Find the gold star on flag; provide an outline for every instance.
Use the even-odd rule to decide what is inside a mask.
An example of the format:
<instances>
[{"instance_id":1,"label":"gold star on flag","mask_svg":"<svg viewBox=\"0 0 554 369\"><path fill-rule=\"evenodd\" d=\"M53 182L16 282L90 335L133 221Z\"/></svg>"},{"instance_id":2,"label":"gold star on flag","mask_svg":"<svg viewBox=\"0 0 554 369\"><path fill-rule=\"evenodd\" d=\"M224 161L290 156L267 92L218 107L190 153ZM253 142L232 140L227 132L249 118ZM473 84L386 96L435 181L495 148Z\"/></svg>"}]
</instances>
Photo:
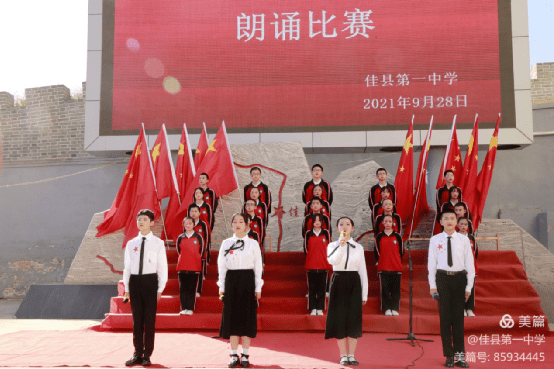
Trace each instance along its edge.
<instances>
[{"instance_id":1,"label":"gold star on flag","mask_svg":"<svg viewBox=\"0 0 554 369\"><path fill-rule=\"evenodd\" d=\"M490 142L489 148L489 152L493 147L497 147L498 145L498 138L497 136L493 136Z\"/></svg>"},{"instance_id":2,"label":"gold star on flag","mask_svg":"<svg viewBox=\"0 0 554 369\"><path fill-rule=\"evenodd\" d=\"M197 148L195 153L197 154L200 153L199 149Z\"/></svg>"},{"instance_id":3,"label":"gold star on flag","mask_svg":"<svg viewBox=\"0 0 554 369\"><path fill-rule=\"evenodd\" d=\"M470 140L468 146L468 153L472 154L473 143L474 145L474 139L473 135L471 135Z\"/></svg>"},{"instance_id":4,"label":"gold star on flag","mask_svg":"<svg viewBox=\"0 0 554 369\"><path fill-rule=\"evenodd\" d=\"M452 165L451 170L455 172L456 170L455 166L453 166Z\"/></svg>"},{"instance_id":5,"label":"gold star on flag","mask_svg":"<svg viewBox=\"0 0 554 369\"><path fill-rule=\"evenodd\" d=\"M402 166L400 169L401 172L403 172L405 168Z\"/></svg>"},{"instance_id":6,"label":"gold star on flag","mask_svg":"<svg viewBox=\"0 0 554 369\"><path fill-rule=\"evenodd\" d=\"M179 148L178 155L184 155L184 145L181 143L180 142Z\"/></svg>"},{"instance_id":7,"label":"gold star on flag","mask_svg":"<svg viewBox=\"0 0 554 369\"><path fill-rule=\"evenodd\" d=\"M429 151L430 145L430 139L427 144L426 151Z\"/></svg>"},{"instance_id":8,"label":"gold star on flag","mask_svg":"<svg viewBox=\"0 0 554 369\"><path fill-rule=\"evenodd\" d=\"M490 171L492 169L492 165L489 165L488 168Z\"/></svg>"},{"instance_id":9,"label":"gold star on flag","mask_svg":"<svg viewBox=\"0 0 554 369\"><path fill-rule=\"evenodd\" d=\"M413 145L411 142L412 135L409 135L406 139L403 147L406 152L407 155L408 153L410 148L414 146Z\"/></svg>"},{"instance_id":10,"label":"gold star on flag","mask_svg":"<svg viewBox=\"0 0 554 369\"><path fill-rule=\"evenodd\" d=\"M459 155L455 157L455 161L460 161L461 157L460 159L460 155Z\"/></svg>"},{"instance_id":11,"label":"gold star on flag","mask_svg":"<svg viewBox=\"0 0 554 369\"><path fill-rule=\"evenodd\" d=\"M125 175L129 173L128 172L130 171L126 170Z\"/></svg>"},{"instance_id":12,"label":"gold star on flag","mask_svg":"<svg viewBox=\"0 0 554 369\"><path fill-rule=\"evenodd\" d=\"M135 154L135 159L140 153L141 155L141 151L140 148L142 144L142 141L138 146L136 151Z\"/></svg>"},{"instance_id":13,"label":"gold star on flag","mask_svg":"<svg viewBox=\"0 0 554 369\"><path fill-rule=\"evenodd\" d=\"M131 178L133 178L133 174L131 172L130 177Z\"/></svg>"},{"instance_id":14,"label":"gold star on flag","mask_svg":"<svg viewBox=\"0 0 554 369\"><path fill-rule=\"evenodd\" d=\"M206 151L206 154L211 151L217 152L215 151L217 151L214 147L216 140L214 139L210 144L210 145Z\"/></svg>"},{"instance_id":15,"label":"gold star on flag","mask_svg":"<svg viewBox=\"0 0 554 369\"><path fill-rule=\"evenodd\" d=\"M154 162L155 162L157 158L160 154L159 147L160 149L161 143L157 145L156 145L153 150L152 153L152 157Z\"/></svg>"},{"instance_id":16,"label":"gold star on flag","mask_svg":"<svg viewBox=\"0 0 554 369\"><path fill-rule=\"evenodd\" d=\"M181 174L180 172L180 178L184 177L183 176L182 172Z\"/></svg>"},{"instance_id":17,"label":"gold star on flag","mask_svg":"<svg viewBox=\"0 0 554 369\"><path fill-rule=\"evenodd\" d=\"M475 155L475 160L478 160L478 155Z\"/></svg>"}]
</instances>

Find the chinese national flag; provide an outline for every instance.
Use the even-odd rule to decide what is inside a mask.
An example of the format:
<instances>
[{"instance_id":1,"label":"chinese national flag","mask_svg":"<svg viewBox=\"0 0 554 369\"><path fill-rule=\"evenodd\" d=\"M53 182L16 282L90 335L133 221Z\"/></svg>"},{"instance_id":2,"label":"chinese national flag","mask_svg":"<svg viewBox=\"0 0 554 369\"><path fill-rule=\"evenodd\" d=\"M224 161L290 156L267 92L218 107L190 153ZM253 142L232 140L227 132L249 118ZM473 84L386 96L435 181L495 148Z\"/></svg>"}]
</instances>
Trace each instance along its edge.
<instances>
[{"instance_id":1,"label":"chinese national flag","mask_svg":"<svg viewBox=\"0 0 554 369\"><path fill-rule=\"evenodd\" d=\"M395 183L397 204L396 203L397 212L400 216L402 220L407 219L413 209L413 118L407 133L395 179Z\"/></svg>"},{"instance_id":2,"label":"chinese national flag","mask_svg":"<svg viewBox=\"0 0 554 369\"><path fill-rule=\"evenodd\" d=\"M192 183L195 173L195 168L189 139L186 124L184 124L180 141L177 159L177 165L175 171L179 192L180 193L172 195L169 201L166 214L166 219L170 220L175 217L179 209L184 194L190 183ZM166 227L168 234L167 238L172 239L177 238L181 232L174 236ZM165 239L165 235L162 233L162 239Z\"/></svg>"},{"instance_id":3,"label":"chinese national flag","mask_svg":"<svg viewBox=\"0 0 554 369\"><path fill-rule=\"evenodd\" d=\"M499 115L495 130L491 139L486 157L480 172L478 176L473 207L470 208L473 215L473 221L474 231L477 229L481 221L493 173L498 143L498 134L499 130L500 114Z\"/></svg>"},{"instance_id":4,"label":"chinese national flag","mask_svg":"<svg viewBox=\"0 0 554 369\"><path fill-rule=\"evenodd\" d=\"M207 152L208 146L207 134L205 124L203 124L203 129L201 133L200 139L195 152L194 162L195 168L199 168ZM212 186L210 182L210 187Z\"/></svg>"},{"instance_id":5,"label":"chinese national flag","mask_svg":"<svg viewBox=\"0 0 554 369\"><path fill-rule=\"evenodd\" d=\"M100 237L118 230L124 227L125 241L124 239L123 248L129 240L137 236L138 230L136 219L137 213L142 209L150 209L155 213L155 217L158 218L161 212L157 200L154 178L144 131L144 127L141 132L125 174L117 196L109 212L111 212L97 228L98 232L96 237Z\"/></svg>"},{"instance_id":6,"label":"chinese national flag","mask_svg":"<svg viewBox=\"0 0 554 369\"><path fill-rule=\"evenodd\" d=\"M430 146L433 123L433 118L431 118L431 123L422 148L422 152L419 159L418 169L416 178L414 206L412 208L412 212L408 217L403 239L410 237L414 229L416 229L424 214L429 211L426 195L426 169Z\"/></svg>"},{"instance_id":7,"label":"chinese national flag","mask_svg":"<svg viewBox=\"0 0 554 369\"><path fill-rule=\"evenodd\" d=\"M205 173L209 175L210 181L210 187L220 196L226 195L239 187L234 165L226 132L225 123L223 122L222 126L208 148L204 159L200 167L197 168L195 176L192 183L199 183L199 177L201 173ZM171 220L169 228L167 230L169 234L178 236L182 231L182 219L186 216L188 208L191 202L185 199L192 199L195 186L189 186L183 197L183 201L175 217Z\"/></svg>"},{"instance_id":8,"label":"chinese national flag","mask_svg":"<svg viewBox=\"0 0 554 369\"><path fill-rule=\"evenodd\" d=\"M151 152L153 170L155 177L156 187L158 196L158 200L172 196L172 194L177 192L176 187L176 181L174 178L173 164L171 159L169 146L167 136L165 129L165 125L163 125L158 135Z\"/></svg>"},{"instance_id":9,"label":"chinese national flag","mask_svg":"<svg viewBox=\"0 0 554 369\"><path fill-rule=\"evenodd\" d=\"M478 163L478 117L476 116L473 130L471 135L466 154L460 182L459 182L462 193L462 199L471 210L474 200L476 183L477 179Z\"/></svg>"},{"instance_id":10,"label":"chinese national flag","mask_svg":"<svg viewBox=\"0 0 554 369\"><path fill-rule=\"evenodd\" d=\"M443 173L447 170L452 170L455 176L454 185L458 185L460 181L460 174L462 173L463 167L461 159L461 152L457 136L455 120L456 118L455 116L454 120L451 133L450 140L447 146L444 159L438 177L437 184L436 188L438 189L446 184L445 183Z\"/></svg>"}]
</instances>

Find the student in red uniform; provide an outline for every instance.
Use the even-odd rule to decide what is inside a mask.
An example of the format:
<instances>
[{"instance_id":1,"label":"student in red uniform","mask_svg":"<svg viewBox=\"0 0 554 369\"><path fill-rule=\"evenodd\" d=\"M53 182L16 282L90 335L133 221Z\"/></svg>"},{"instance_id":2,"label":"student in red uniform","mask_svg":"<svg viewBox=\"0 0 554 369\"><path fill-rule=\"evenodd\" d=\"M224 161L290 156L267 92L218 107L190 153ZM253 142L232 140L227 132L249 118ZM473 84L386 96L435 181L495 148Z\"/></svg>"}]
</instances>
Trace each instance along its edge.
<instances>
[{"instance_id":1,"label":"student in red uniform","mask_svg":"<svg viewBox=\"0 0 554 369\"><path fill-rule=\"evenodd\" d=\"M192 315L195 307L196 293L202 270L202 261L205 251L203 238L199 234L194 231L194 219L190 217L186 217L183 221L184 233L179 236L176 244L176 248L179 256L178 259L177 268L179 283L179 289L181 305L181 310L180 314L185 315Z\"/></svg>"},{"instance_id":2,"label":"student in red uniform","mask_svg":"<svg viewBox=\"0 0 554 369\"><path fill-rule=\"evenodd\" d=\"M378 262L378 272L380 280L381 290L381 309L389 316L399 316L400 287L402 268L402 258L404 251L402 237L392 229L394 219L392 215L385 215L383 219L384 231L378 234L375 239L375 249L374 247L375 258Z\"/></svg>"},{"instance_id":3,"label":"student in red uniform","mask_svg":"<svg viewBox=\"0 0 554 369\"><path fill-rule=\"evenodd\" d=\"M375 228L374 233L377 234L381 232L385 229L383 221L385 215L389 215L393 217L393 231L400 234L402 229L402 225L400 216L394 212L394 206L391 199L387 199L383 201L383 213L376 218L375 223Z\"/></svg>"},{"instance_id":4,"label":"student in red uniform","mask_svg":"<svg viewBox=\"0 0 554 369\"><path fill-rule=\"evenodd\" d=\"M305 184L302 195L302 199L304 203L308 203L312 199L313 195L313 188L315 185L319 185L322 187L322 191L321 198L326 201L331 205L333 200L333 196L331 187L330 183L322 179L323 167L319 164L314 164L312 167L312 177L313 179Z\"/></svg>"},{"instance_id":5,"label":"student in red uniform","mask_svg":"<svg viewBox=\"0 0 554 369\"><path fill-rule=\"evenodd\" d=\"M457 186L452 186L448 191L449 200L441 205L440 213L437 214L436 220L434 228L434 235L442 232L443 228L439 222L439 214L441 214L448 209L451 210L455 210L455 206L461 203L460 196L461 198L461 191Z\"/></svg>"},{"instance_id":6,"label":"student in red uniform","mask_svg":"<svg viewBox=\"0 0 554 369\"><path fill-rule=\"evenodd\" d=\"M244 187L244 198L245 202L252 198L250 194L250 189L254 187L258 188L259 192L259 200L264 203L267 209L267 213L270 214L271 212L271 193L267 185L261 181L261 169L258 167L253 167L250 171L250 175L252 179L252 182Z\"/></svg>"},{"instance_id":7,"label":"student in red uniform","mask_svg":"<svg viewBox=\"0 0 554 369\"><path fill-rule=\"evenodd\" d=\"M209 175L206 173L202 173L199 177L199 183L204 195L204 201L206 201L211 207L214 214L218 206L218 200L217 195L214 190L209 188L208 186L209 180Z\"/></svg>"},{"instance_id":8,"label":"student in red uniform","mask_svg":"<svg viewBox=\"0 0 554 369\"><path fill-rule=\"evenodd\" d=\"M396 193L395 188L393 184L389 184L386 180L387 180L388 174L385 168L379 168L376 172L376 176L379 182L371 188L369 193L368 200L369 205L371 209L382 200L381 195L381 191L384 187L388 187L391 191L389 198L392 200L394 205L396 205Z\"/></svg>"},{"instance_id":9,"label":"student in red uniform","mask_svg":"<svg viewBox=\"0 0 554 369\"><path fill-rule=\"evenodd\" d=\"M475 303L475 281L477 277L478 273L477 263L478 251L478 247L474 236L468 232L470 222L468 218L464 217L457 218L459 233L468 237L470 242L474 258L475 277L474 282L469 299L465 303L464 316L474 317Z\"/></svg>"},{"instance_id":10,"label":"student in red uniform","mask_svg":"<svg viewBox=\"0 0 554 369\"><path fill-rule=\"evenodd\" d=\"M305 209L304 216L308 216L307 215L312 213L311 204L313 199L316 198L320 199L321 205L322 203L321 213L327 216L331 219L331 216L330 205L327 201L322 199L321 197L323 192L323 188L319 185L315 185L312 192L313 196L311 200L305 205Z\"/></svg>"},{"instance_id":11,"label":"student in red uniform","mask_svg":"<svg viewBox=\"0 0 554 369\"><path fill-rule=\"evenodd\" d=\"M383 203L384 200L391 199L392 193L392 189L386 186L380 190L380 193L381 199L372 209L372 221L373 229L375 229L375 224L376 218L384 212ZM396 212L396 208L393 204L393 212L397 213Z\"/></svg>"},{"instance_id":12,"label":"student in red uniform","mask_svg":"<svg viewBox=\"0 0 554 369\"><path fill-rule=\"evenodd\" d=\"M457 219L459 219L463 217L468 219L467 220L468 224L467 231L470 235L473 235L474 231L471 214L467 208L467 204L464 202L460 202L455 205L454 210L456 214ZM458 231L458 226L457 229Z\"/></svg>"},{"instance_id":13,"label":"student in red uniform","mask_svg":"<svg viewBox=\"0 0 554 369\"><path fill-rule=\"evenodd\" d=\"M247 200L245 205L246 213L249 217L249 226L250 230L258 236L256 240L259 244L261 249L262 257L262 261L265 266L265 252L264 248L265 232L265 225L262 219L255 214L257 209L256 205L255 200L251 199ZM255 239L255 238L249 236L250 238Z\"/></svg>"},{"instance_id":14,"label":"student in red uniform","mask_svg":"<svg viewBox=\"0 0 554 369\"><path fill-rule=\"evenodd\" d=\"M437 214L441 214L441 208L442 204L449 201L450 195L449 191L452 187L456 187L454 183L455 178L453 170L445 170L443 176L444 174L445 185L437 190L436 199ZM461 191L460 192L459 200L462 201L461 190L458 186L457 188Z\"/></svg>"},{"instance_id":15,"label":"student in red uniform","mask_svg":"<svg viewBox=\"0 0 554 369\"><path fill-rule=\"evenodd\" d=\"M328 272L331 267L327 260L327 247L330 241L330 234L328 230L322 229L323 219L323 214L315 214L313 217L313 229L307 232L304 241L304 251L306 255L305 267L307 272L308 286L308 310L311 310L310 316L318 315L322 316L325 309L326 287Z\"/></svg>"},{"instance_id":16,"label":"student in red uniform","mask_svg":"<svg viewBox=\"0 0 554 369\"><path fill-rule=\"evenodd\" d=\"M198 291L197 298L202 291L203 281L205 279L207 259L209 256L211 240L211 234L208 225L200 219L200 209L197 205L193 203L189 208L189 215L194 221L194 231L198 234L203 238L205 250L206 250L202 259L202 278L199 278L198 288L197 293Z\"/></svg>"},{"instance_id":17,"label":"student in red uniform","mask_svg":"<svg viewBox=\"0 0 554 369\"><path fill-rule=\"evenodd\" d=\"M314 216L317 214L321 214L323 218L322 228L327 230L331 233L330 226L330 222L329 218L321 213L322 204L320 200L314 198L312 201L312 214L307 215L304 219L302 227L302 234L304 238L307 232L313 229Z\"/></svg>"},{"instance_id":18,"label":"student in red uniform","mask_svg":"<svg viewBox=\"0 0 554 369\"><path fill-rule=\"evenodd\" d=\"M189 210L193 204L197 205L200 209L200 219L204 221L210 228L210 230L214 230L212 225L213 221L213 213L211 205L204 200L204 194L201 187L195 189L194 194L194 202L189 206Z\"/></svg>"},{"instance_id":19,"label":"student in red uniform","mask_svg":"<svg viewBox=\"0 0 554 369\"><path fill-rule=\"evenodd\" d=\"M254 200L256 205L255 214L263 220L264 227L267 228L268 220L269 219L266 205L259 199L260 197L260 193L258 188L254 187L253 186L250 190L251 201L252 200ZM246 203L245 203L242 208L242 212L245 213L247 212L246 207Z\"/></svg>"}]
</instances>

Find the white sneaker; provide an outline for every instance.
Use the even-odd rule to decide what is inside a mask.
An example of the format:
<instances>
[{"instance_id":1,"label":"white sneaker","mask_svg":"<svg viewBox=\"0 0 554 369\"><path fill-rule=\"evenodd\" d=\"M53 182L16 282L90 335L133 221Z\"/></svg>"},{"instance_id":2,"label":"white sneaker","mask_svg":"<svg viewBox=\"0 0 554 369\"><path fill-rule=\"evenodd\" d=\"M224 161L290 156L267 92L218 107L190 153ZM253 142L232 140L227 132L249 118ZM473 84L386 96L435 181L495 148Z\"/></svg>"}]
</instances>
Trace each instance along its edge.
<instances>
[{"instance_id":1,"label":"white sneaker","mask_svg":"<svg viewBox=\"0 0 554 369\"><path fill-rule=\"evenodd\" d=\"M312 316L316 316L317 314L317 310L315 309L313 309L310 314Z\"/></svg>"},{"instance_id":2,"label":"white sneaker","mask_svg":"<svg viewBox=\"0 0 554 369\"><path fill-rule=\"evenodd\" d=\"M196 297L200 297L200 293L197 292L196 295Z\"/></svg>"},{"instance_id":3,"label":"white sneaker","mask_svg":"<svg viewBox=\"0 0 554 369\"><path fill-rule=\"evenodd\" d=\"M191 310L186 310L185 314L188 315L193 315L193 311Z\"/></svg>"},{"instance_id":4,"label":"white sneaker","mask_svg":"<svg viewBox=\"0 0 554 369\"><path fill-rule=\"evenodd\" d=\"M465 309L464 311L464 317L467 317L468 315L467 311Z\"/></svg>"},{"instance_id":5,"label":"white sneaker","mask_svg":"<svg viewBox=\"0 0 554 369\"><path fill-rule=\"evenodd\" d=\"M181 313L178 314L182 315L185 315L187 311L186 309L179 312Z\"/></svg>"},{"instance_id":6,"label":"white sneaker","mask_svg":"<svg viewBox=\"0 0 554 369\"><path fill-rule=\"evenodd\" d=\"M394 310L391 311L391 312L393 316L399 316L399 315L398 311Z\"/></svg>"},{"instance_id":7,"label":"white sneaker","mask_svg":"<svg viewBox=\"0 0 554 369\"><path fill-rule=\"evenodd\" d=\"M203 276L203 280L206 280L206 278L207 277Z\"/></svg>"},{"instance_id":8,"label":"white sneaker","mask_svg":"<svg viewBox=\"0 0 554 369\"><path fill-rule=\"evenodd\" d=\"M328 292L326 292L326 297L329 297L330 295L330 293Z\"/></svg>"},{"instance_id":9,"label":"white sneaker","mask_svg":"<svg viewBox=\"0 0 554 369\"><path fill-rule=\"evenodd\" d=\"M392 311L389 309L385 311L385 315L388 316L392 316Z\"/></svg>"},{"instance_id":10,"label":"white sneaker","mask_svg":"<svg viewBox=\"0 0 554 369\"><path fill-rule=\"evenodd\" d=\"M323 315L323 310L317 310L317 315L319 316L323 316L324 314Z\"/></svg>"},{"instance_id":11,"label":"white sneaker","mask_svg":"<svg viewBox=\"0 0 554 369\"><path fill-rule=\"evenodd\" d=\"M467 310L467 316L470 317L475 317L475 315L472 310Z\"/></svg>"}]
</instances>

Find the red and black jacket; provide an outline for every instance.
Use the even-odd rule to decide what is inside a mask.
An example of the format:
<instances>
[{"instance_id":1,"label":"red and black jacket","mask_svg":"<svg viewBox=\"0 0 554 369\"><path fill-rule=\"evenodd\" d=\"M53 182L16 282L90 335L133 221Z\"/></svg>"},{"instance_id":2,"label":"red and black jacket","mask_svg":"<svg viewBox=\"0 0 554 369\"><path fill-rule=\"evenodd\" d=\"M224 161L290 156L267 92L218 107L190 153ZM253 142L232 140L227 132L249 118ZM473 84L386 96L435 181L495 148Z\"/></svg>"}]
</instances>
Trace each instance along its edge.
<instances>
[{"instance_id":1,"label":"red and black jacket","mask_svg":"<svg viewBox=\"0 0 554 369\"><path fill-rule=\"evenodd\" d=\"M302 227L302 234L304 238L309 230L310 232L313 228L313 224L314 220L316 214L308 214L304 219ZM330 226L330 221L328 216L324 215L321 213L316 213L321 215L323 219L321 228L329 231L330 235L332 235L332 232Z\"/></svg>"},{"instance_id":2,"label":"red and black jacket","mask_svg":"<svg viewBox=\"0 0 554 369\"><path fill-rule=\"evenodd\" d=\"M249 238L254 240L260 244L260 239L258 234L251 229L250 229L247 235Z\"/></svg>"},{"instance_id":3,"label":"red and black jacket","mask_svg":"<svg viewBox=\"0 0 554 369\"><path fill-rule=\"evenodd\" d=\"M378 182L377 184L371 187L368 198L368 202L371 210L372 209L376 206L376 204L380 203L382 199L381 196L381 189L385 186L381 186ZM393 202L393 205L396 205L396 191L394 185L387 183L387 185L391 190L391 194L390 198Z\"/></svg>"},{"instance_id":4,"label":"red and black jacket","mask_svg":"<svg viewBox=\"0 0 554 369\"><path fill-rule=\"evenodd\" d=\"M384 232L380 232L375 238L375 246L374 250L375 258L378 262L378 272L383 271L402 272L402 265L401 260L404 253L404 248L401 235L393 231L389 236Z\"/></svg>"},{"instance_id":5,"label":"red and black jacket","mask_svg":"<svg viewBox=\"0 0 554 369\"><path fill-rule=\"evenodd\" d=\"M195 232L188 238L185 233L181 234L178 238L176 245L176 247L178 254L178 261L176 269L178 271L195 271L200 272L202 269L202 259L205 258L206 249L204 245L204 239L197 233Z\"/></svg>"},{"instance_id":6,"label":"red and black jacket","mask_svg":"<svg viewBox=\"0 0 554 369\"><path fill-rule=\"evenodd\" d=\"M255 211L256 216L257 216L262 219L263 222L265 227L267 227L268 221L268 215L267 208L265 204L259 200L258 200ZM245 203L242 208L242 212L246 214L246 203Z\"/></svg>"},{"instance_id":7,"label":"red and black jacket","mask_svg":"<svg viewBox=\"0 0 554 369\"><path fill-rule=\"evenodd\" d=\"M200 219L206 223L210 228L210 231L213 230L213 212L211 207L210 204L205 201L204 201L202 205L199 206L200 210ZM193 205L197 205L198 206L194 201L188 208L187 214L190 216L190 210Z\"/></svg>"},{"instance_id":8,"label":"red and black jacket","mask_svg":"<svg viewBox=\"0 0 554 369\"><path fill-rule=\"evenodd\" d=\"M442 205L450 200L450 194L449 189L446 184L445 185L441 187L437 190L436 199L437 212L440 212L441 210ZM458 201L463 201L462 198L462 192L460 188L458 187L460 191L460 195L458 199Z\"/></svg>"},{"instance_id":9,"label":"red and black jacket","mask_svg":"<svg viewBox=\"0 0 554 369\"><path fill-rule=\"evenodd\" d=\"M322 179L321 179L319 184L322 188L322 193L321 198L328 202L330 206L333 200L333 196L331 187L330 183ZM305 183L302 195L302 199L304 203L308 203L313 197L313 187L316 185L313 180Z\"/></svg>"},{"instance_id":10,"label":"red and black jacket","mask_svg":"<svg viewBox=\"0 0 554 369\"><path fill-rule=\"evenodd\" d=\"M210 247L211 243L211 233L209 228L206 223L199 219L196 224L195 222L194 231L202 237L206 250L204 254L203 258L205 258L210 255L209 254Z\"/></svg>"},{"instance_id":11,"label":"red and black jacket","mask_svg":"<svg viewBox=\"0 0 554 369\"><path fill-rule=\"evenodd\" d=\"M330 232L322 228L317 236L313 230L307 231L304 241L304 250L306 257L305 268L308 270L327 270L331 269L331 266L328 262L327 257L327 247L331 240L330 239Z\"/></svg>"},{"instance_id":12,"label":"red and black jacket","mask_svg":"<svg viewBox=\"0 0 554 369\"><path fill-rule=\"evenodd\" d=\"M373 229L376 229L375 224L376 220L379 215L383 214L384 210L382 202L378 202L372 209L372 221ZM396 205L393 205L393 209L392 212L395 213L397 212L396 207Z\"/></svg>"},{"instance_id":13,"label":"red and black jacket","mask_svg":"<svg viewBox=\"0 0 554 369\"><path fill-rule=\"evenodd\" d=\"M265 225L262 219L256 215L253 216L255 217L251 217L251 222L250 228L253 232L257 234L259 239L258 241L261 245L262 244L264 239L265 239Z\"/></svg>"},{"instance_id":14,"label":"red and black jacket","mask_svg":"<svg viewBox=\"0 0 554 369\"><path fill-rule=\"evenodd\" d=\"M259 201L263 202L266 206L268 215L271 213L271 204L272 206L271 197L271 193L267 185L260 181L260 183L256 186L254 186L252 182L244 187L244 200L245 202L251 199L250 190L255 187L259 189L260 195Z\"/></svg>"},{"instance_id":15,"label":"red and black jacket","mask_svg":"<svg viewBox=\"0 0 554 369\"><path fill-rule=\"evenodd\" d=\"M212 209L212 211L214 214L216 210L218 205L218 199L216 194L214 190L207 187L205 190L201 188L203 187L199 187L202 191L204 196L203 197L204 201L209 204ZM194 194L193 192L193 196L192 201L195 202Z\"/></svg>"},{"instance_id":16,"label":"red and black jacket","mask_svg":"<svg viewBox=\"0 0 554 369\"><path fill-rule=\"evenodd\" d=\"M474 257L474 261L475 275L479 274L478 273L477 263L478 253L478 246L476 242L475 237L471 234L468 233L467 237L469 238L472 250Z\"/></svg>"},{"instance_id":17,"label":"red and black jacket","mask_svg":"<svg viewBox=\"0 0 554 369\"><path fill-rule=\"evenodd\" d=\"M331 215L330 206L329 202L320 198L318 199L321 201L322 207L320 211L322 214L327 215L331 220ZM304 216L306 216L309 214L313 213L313 211L311 208L312 202L314 198L312 198L306 205L305 207Z\"/></svg>"},{"instance_id":18,"label":"red and black jacket","mask_svg":"<svg viewBox=\"0 0 554 369\"><path fill-rule=\"evenodd\" d=\"M402 227L401 218L399 215L393 212L392 216L393 218L393 227L392 227L394 232L401 234ZM384 231L384 226L383 221L384 217L384 213L383 213L377 217L375 221L374 235Z\"/></svg>"}]
</instances>

